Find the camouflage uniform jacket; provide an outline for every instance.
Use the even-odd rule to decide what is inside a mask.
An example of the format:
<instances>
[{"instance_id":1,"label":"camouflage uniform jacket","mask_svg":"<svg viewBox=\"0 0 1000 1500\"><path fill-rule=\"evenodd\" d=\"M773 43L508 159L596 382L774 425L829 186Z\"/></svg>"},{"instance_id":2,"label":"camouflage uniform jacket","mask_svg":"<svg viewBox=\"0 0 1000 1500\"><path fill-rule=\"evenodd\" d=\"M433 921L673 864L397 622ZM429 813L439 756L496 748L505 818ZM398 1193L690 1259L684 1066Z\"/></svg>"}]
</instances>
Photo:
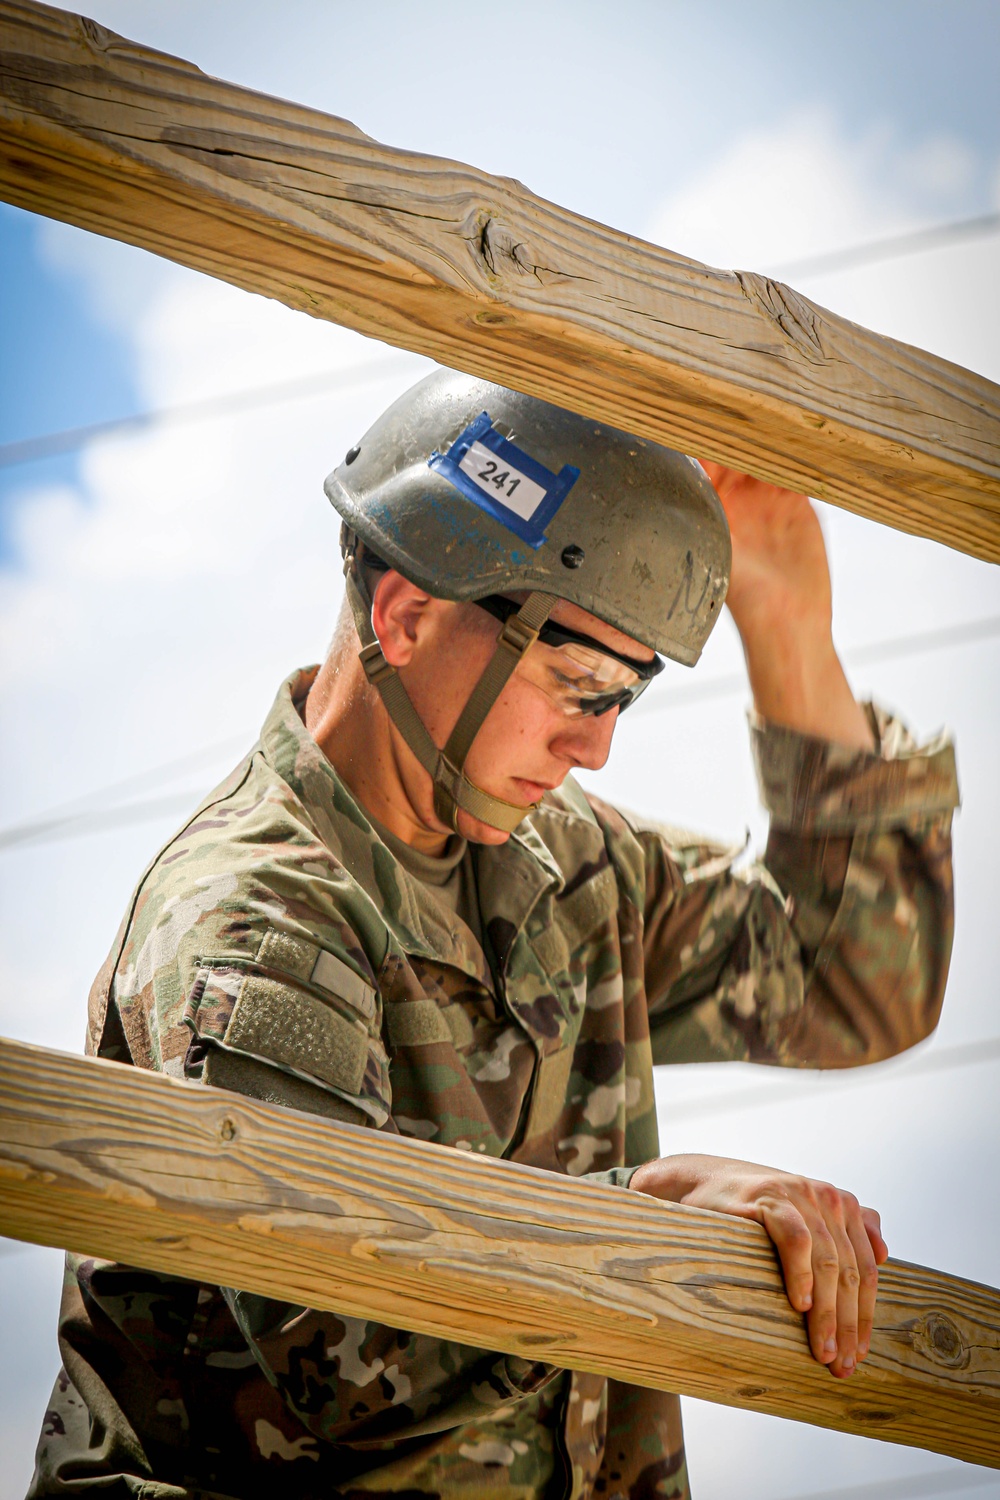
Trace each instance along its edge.
<instances>
[{"instance_id":1,"label":"camouflage uniform jacket","mask_svg":"<svg viewBox=\"0 0 1000 1500\"><path fill-rule=\"evenodd\" d=\"M920 752L897 723L871 711L882 753L854 752L760 723L750 729L772 828L764 862L737 872L734 852L624 815L566 782L502 847L475 850L484 949L393 858L303 725L298 708L312 674L285 683L255 749L151 864L92 994L89 1050L315 1113L625 1187L635 1166L658 1154L653 1063L741 1058L792 1066L847 1067L906 1049L933 1029L943 996L952 932L950 823L957 796L952 748L940 742ZM677 1398L429 1337L109 1263L71 1257L59 1333L63 1363L41 1439L33 1494L181 1497L478 1496L685 1496L687 1487Z\"/></svg>"}]
</instances>

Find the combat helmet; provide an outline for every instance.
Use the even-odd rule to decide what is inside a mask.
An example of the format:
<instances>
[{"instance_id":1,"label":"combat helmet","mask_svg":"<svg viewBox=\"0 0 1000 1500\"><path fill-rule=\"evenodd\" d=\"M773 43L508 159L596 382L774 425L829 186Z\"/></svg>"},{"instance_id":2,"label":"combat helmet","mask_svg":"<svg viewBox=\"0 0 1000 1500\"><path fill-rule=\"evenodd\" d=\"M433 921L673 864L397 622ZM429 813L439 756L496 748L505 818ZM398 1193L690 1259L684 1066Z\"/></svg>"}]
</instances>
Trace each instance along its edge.
<instances>
[{"instance_id":1,"label":"combat helmet","mask_svg":"<svg viewBox=\"0 0 1000 1500\"><path fill-rule=\"evenodd\" d=\"M731 551L727 522L718 498L700 465L677 452L523 394L455 372L440 369L407 391L373 425L326 480L325 492L340 515L348 594L362 646L361 662L398 729L434 782L436 814L454 828L459 810L508 832L533 808L508 803L476 787L462 772L473 739L518 663L537 662L545 642L573 658L572 673L587 681L587 695L577 699L580 713L626 707L663 665L624 658L593 641L546 622L559 600L570 601L656 652L691 667L698 659L726 597ZM502 622L494 652L443 749L435 745L394 669L385 661L370 619L378 568L391 567L436 598L478 603ZM522 604L511 601L510 594L528 595Z\"/></svg>"}]
</instances>

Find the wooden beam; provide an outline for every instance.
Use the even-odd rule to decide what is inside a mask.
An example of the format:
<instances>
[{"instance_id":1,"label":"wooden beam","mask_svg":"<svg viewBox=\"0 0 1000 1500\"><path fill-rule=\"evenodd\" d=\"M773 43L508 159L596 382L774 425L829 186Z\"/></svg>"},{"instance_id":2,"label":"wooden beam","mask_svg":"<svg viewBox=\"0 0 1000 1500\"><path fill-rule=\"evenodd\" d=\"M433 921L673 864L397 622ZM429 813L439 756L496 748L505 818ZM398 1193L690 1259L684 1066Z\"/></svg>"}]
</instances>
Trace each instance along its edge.
<instances>
[{"instance_id":1,"label":"wooden beam","mask_svg":"<svg viewBox=\"0 0 1000 1500\"><path fill-rule=\"evenodd\" d=\"M837 1382L809 1356L803 1325L786 1300L773 1251L763 1230L745 1221L378 1132L340 1125L157 1074L0 1039L0 1233L357 1316L755 1410L934 1450L1000 1468L1000 1292L918 1267L893 1262L882 1270L871 1354L852 1379Z\"/></svg>"},{"instance_id":2,"label":"wooden beam","mask_svg":"<svg viewBox=\"0 0 1000 1500\"><path fill-rule=\"evenodd\" d=\"M532 195L519 184L459 164L381 146L344 121L209 78L192 65L123 40L87 19L25 0L0 0L0 193L10 202L137 245L297 308L703 456L728 462L900 528L1000 561L1000 388L958 366L854 326L763 275L716 270L583 219Z\"/></svg>"}]
</instances>

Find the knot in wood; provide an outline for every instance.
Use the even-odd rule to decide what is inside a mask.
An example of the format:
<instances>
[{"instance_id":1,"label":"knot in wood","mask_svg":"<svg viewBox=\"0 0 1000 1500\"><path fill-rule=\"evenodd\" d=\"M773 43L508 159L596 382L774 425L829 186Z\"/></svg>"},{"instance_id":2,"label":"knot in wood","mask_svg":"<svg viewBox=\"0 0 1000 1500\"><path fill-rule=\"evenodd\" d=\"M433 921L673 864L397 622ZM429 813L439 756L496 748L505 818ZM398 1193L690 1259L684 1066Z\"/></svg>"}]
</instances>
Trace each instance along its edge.
<instances>
[{"instance_id":1,"label":"knot in wood","mask_svg":"<svg viewBox=\"0 0 1000 1500\"><path fill-rule=\"evenodd\" d=\"M522 1347L530 1349L544 1349L559 1341L550 1334L546 1333L522 1333L516 1336L518 1344Z\"/></svg>"},{"instance_id":2,"label":"knot in wood","mask_svg":"<svg viewBox=\"0 0 1000 1500\"><path fill-rule=\"evenodd\" d=\"M124 39L99 23L83 15L71 17L86 44L95 51L106 52L115 48L115 44L122 43Z\"/></svg>"},{"instance_id":3,"label":"knot in wood","mask_svg":"<svg viewBox=\"0 0 1000 1500\"><path fill-rule=\"evenodd\" d=\"M192 63L126 38L85 16L67 15L65 18L88 51L105 55L113 60L120 59L135 62L141 65L159 65L201 76L203 71Z\"/></svg>"},{"instance_id":4,"label":"knot in wood","mask_svg":"<svg viewBox=\"0 0 1000 1500\"><path fill-rule=\"evenodd\" d=\"M751 303L810 364L824 364L826 356L818 332L816 315L812 305L788 286L752 272L737 271L735 274L744 294Z\"/></svg>"},{"instance_id":5,"label":"knot in wood","mask_svg":"<svg viewBox=\"0 0 1000 1500\"><path fill-rule=\"evenodd\" d=\"M483 264L491 280L500 287L521 288L530 283L540 287L567 279L562 274L541 264L541 258L524 238L499 219L488 217L483 225L479 235L478 250Z\"/></svg>"},{"instance_id":6,"label":"knot in wood","mask_svg":"<svg viewBox=\"0 0 1000 1500\"><path fill-rule=\"evenodd\" d=\"M501 327L509 326L515 322L514 315L498 310L488 308L476 313L473 320L476 325L490 327L496 326Z\"/></svg>"},{"instance_id":7,"label":"knot in wood","mask_svg":"<svg viewBox=\"0 0 1000 1500\"><path fill-rule=\"evenodd\" d=\"M932 1362L954 1369L966 1368L970 1360L970 1351L960 1329L950 1316L939 1311L932 1311L919 1321L914 1329L914 1346Z\"/></svg>"},{"instance_id":8,"label":"knot in wood","mask_svg":"<svg viewBox=\"0 0 1000 1500\"><path fill-rule=\"evenodd\" d=\"M859 1406L852 1406L847 1409L850 1417L861 1431L868 1427L885 1427L898 1419L900 1413L893 1410Z\"/></svg>"},{"instance_id":9,"label":"knot in wood","mask_svg":"<svg viewBox=\"0 0 1000 1500\"><path fill-rule=\"evenodd\" d=\"M226 1142L232 1141L236 1137L237 1131L236 1125L232 1119L227 1117L222 1120L220 1127L220 1135L222 1140Z\"/></svg>"}]
</instances>

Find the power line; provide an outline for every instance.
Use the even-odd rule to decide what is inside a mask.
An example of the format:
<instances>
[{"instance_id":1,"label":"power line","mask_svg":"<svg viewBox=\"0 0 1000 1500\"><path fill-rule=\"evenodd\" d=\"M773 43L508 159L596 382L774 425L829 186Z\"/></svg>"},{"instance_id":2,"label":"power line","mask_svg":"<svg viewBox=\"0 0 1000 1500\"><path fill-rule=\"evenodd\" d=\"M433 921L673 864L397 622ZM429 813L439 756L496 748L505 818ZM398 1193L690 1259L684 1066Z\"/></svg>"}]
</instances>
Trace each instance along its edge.
<instances>
[{"instance_id":1,"label":"power line","mask_svg":"<svg viewBox=\"0 0 1000 1500\"><path fill-rule=\"evenodd\" d=\"M915 1057L895 1058L861 1068L817 1072L805 1069L805 1081L810 1091L810 1102L814 1105L819 1097L828 1092L880 1083L884 1084L994 1061L1000 1058L1000 1036L968 1043L924 1050ZM725 1112L791 1101L800 1096L800 1084L795 1076L781 1082L730 1090L668 1105L665 1111L668 1120L716 1115Z\"/></svg>"},{"instance_id":2,"label":"power line","mask_svg":"<svg viewBox=\"0 0 1000 1500\"><path fill-rule=\"evenodd\" d=\"M781 264L770 274L781 277L807 275L850 269L898 258L951 244L995 234L1000 230L1000 212L996 212L874 240L839 250L804 257Z\"/></svg>"},{"instance_id":3,"label":"power line","mask_svg":"<svg viewBox=\"0 0 1000 1500\"><path fill-rule=\"evenodd\" d=\"M247 747L248 735L225 739L99 789L69 803L54 807L38 818L0 830L0 850L18 845L45 841L54 835L72 837L101 830L110 812L119 814L117 824L139 821L138 811L146 818L192 806L200 799L195 792L176 792L133 803L123 803L123 798L128 794L175 780L178 776Z\"/></svg>"},{"instance_id":4,"label":"power line","mask_svg":"<svg viewBox=\"0 0 1000 1500\"><path fill-rule=\"evenodd\" d=\"M949 1468L936 1473L931 1472L871 1482L867 1481L855 1485L797 1495L791 1500L916 1500L920 1497L943 1497L999 1483L996 1471L963 1466L962 1468Z\"/></svg>"},{"instance_id":5,"label":"power line","mask_svg":"<svg viewBox=\"0 0 1000 1500\"><path fill-rule=\"evenodd\" d=\"M102 789L72 803L51 809L32 820L0 828L0 850L98 833L112 827L120 828L191 808L199 799L199 792L178 792L122 803L121 795L171 779L212 759L250 745L254 736L232 737ZM844 653L847 662L861 664L893 659L925 651L968 644L1000 635L1000 615L931 631L920 632L858 647ZM721 675L671 690L669 698L660 702L646 694L632 713L664 712L690 703L724 697L747 689L745 673Z\"/></svg>"},{"instance_id":6,"label":"power line","mask_svg":"<svg viewBox=\"0 0 1000 1500\"><path fill-rule=\"evenodd\" d=\"M864 665L897 658L922 651L976 642L990 638L1000 633L1000 615L971 622L965 622L952 626L846 649L844 653L847 660L853 664Z\"/></svg>"},{"instance_id":7,"label":"power line","mask_svg":"<svg viewBox=\"0 0 1000 1500\"><path fill-rule=\"evenodd\" d=\"M119 802L124 794L141 790L148 785L162 785L164 781L173 780L188 770L197 769L207 761L214 760L224 754L229 755L247 746L247 736L229 736L224 739L108 785L50 810L48 816L68 815L89 810L96 804L103 807L110 801Z\"/></svg>"},{"instance_id":8,"label":"power line","mask_svg":"<svg viewBox=\"0 0 1000 1500\"><path fill-rule=\"evenodd\" d=\"M44 819L0 831L0 851L13 846L24 846L95 834L151 820L169 813L192 812L202 797L197 790L164 794L137 802L93 810L55 819Z\"/></svg>"},{"instance_id":9,"label":"power line","mask_svg":"<svg viewBox=\"0 0 1000 1500\"><path fill-rule=\"evenodd\" d=\"M396 372L402 373L412 361L411 355L396 354L365 361L344 369L182 403L0 445L0 469L78 451L94 438L116 433L142 430L159 423L185 423L215 418L287 401L305 399L352 384L366 384Z\"/></svg>"},{"instance_id":10,"label":"power line","mask_svg":"<svg viewBox=\"0 0 1000 1500\"><path fill-rule=\"evenodd\" d=\"M967 622L930 631L914 633L844 650L840 653L849 665L860 666L896 659L926 651L974 643L1000 635L1000 616L991 616L975 621ZM654 696L647 692L631 710L632 714L664 712L696 702L719 698L747 690L747 679L744 671L718 675L673 688Z\"/></svg>"}]
</instances>

